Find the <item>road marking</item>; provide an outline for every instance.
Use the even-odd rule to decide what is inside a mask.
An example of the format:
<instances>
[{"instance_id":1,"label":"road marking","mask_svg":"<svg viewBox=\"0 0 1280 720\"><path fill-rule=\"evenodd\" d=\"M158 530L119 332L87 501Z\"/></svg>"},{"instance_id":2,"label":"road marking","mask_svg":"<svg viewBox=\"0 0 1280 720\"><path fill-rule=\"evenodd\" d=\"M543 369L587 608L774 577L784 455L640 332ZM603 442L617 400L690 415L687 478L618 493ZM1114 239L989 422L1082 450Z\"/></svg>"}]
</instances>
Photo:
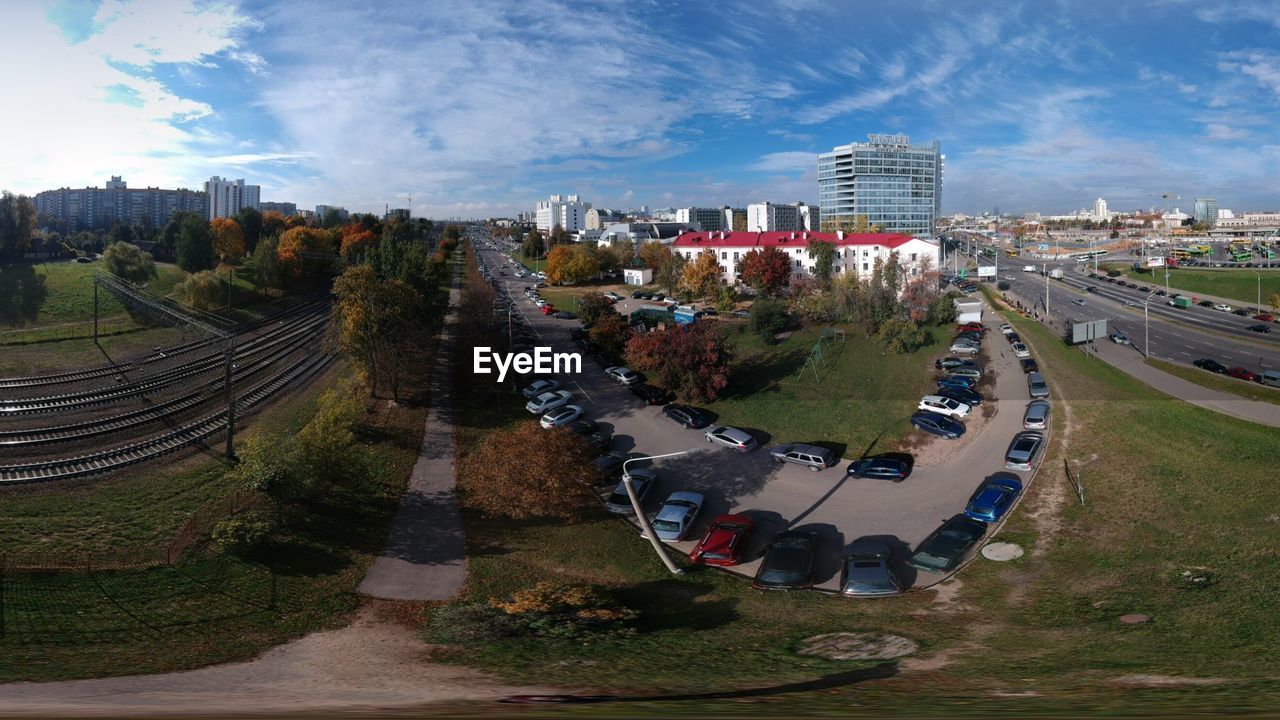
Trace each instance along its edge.
<instances>
[{"instance_id":1,"label":"road marking","mask_svg":"<svg viewBox=\"0 0 1280 720\"><path fill-rule=\"evenodd\" d=\"M585 396L590 400L592 404L596 404L596 402L578 382L574 379L573 383L579 390Z\"/></svg>"}]
</instances>

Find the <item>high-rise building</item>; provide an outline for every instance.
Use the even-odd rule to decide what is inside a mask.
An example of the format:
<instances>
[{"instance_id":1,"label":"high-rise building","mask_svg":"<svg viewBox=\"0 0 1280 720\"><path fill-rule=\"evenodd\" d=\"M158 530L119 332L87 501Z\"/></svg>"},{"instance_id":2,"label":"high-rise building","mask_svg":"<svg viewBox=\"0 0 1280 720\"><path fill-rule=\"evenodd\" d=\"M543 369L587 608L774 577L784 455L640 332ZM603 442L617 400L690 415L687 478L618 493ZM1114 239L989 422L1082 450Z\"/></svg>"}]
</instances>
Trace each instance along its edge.
<instances>
[{"instance_id":1,"label":"high-rise building","mask_svg":"<svg viewBox=\"0 0 1280 720\"><path fill-rule=\"evenodd\" d=\"M90 187L78 189L64 188L37 193L33 200L37 213L52 222L65 223L68 229L107 227L115 223L138 224L150 224L154 227L163 227L174 213L183 211L207 214L207 196L204 192L182 188L172 190L156 188L130 189L120 176L113 176L104 188Z\"/></svg>"},{"instance_id":2,"label":"high-rise building","mask_svg":"<svg viewBox=\"0 0 1280 720\"><path fill-rule=\"evenodd\" d=\"M749 204L746 211L746 232L762 232L815 230L814 221L819 219L819 209L803 203L781 204L764 202Z\"/></svg>"},{"instance_id":3,"label":"high-rise building","mask_svg":"<svg viewBox=\"0 0 1280 720\"><path fill-rule=\"evenodd\" d=\"M338 222L346 222L349 218L349 212L346 208L339 206L321 205L317 205L314 212L316 221L324 223L331 210L337 213Z\"/></svg>"},{"instance_id":4,"label":"high-rise building","mask_svg":"<svg viewBox=\"0 0 1280 720\"><path fill-rule=\"evenodd\" d=\"M389 221L393 218L396 218L405 221L411 220L411 210L408 208L390 208L383 219Z\"/></svg>"},{"instance_id":5,"label":"high-rise building","mask_svg":"<svg viewBox=\"0 0 1280 720\"><path fill-rule=\"evenodd\" d=\"M1218 219L1218 202L1216 198L1195 198L1193 214L1196 223L1201 223L1214 224Z\"/></svg>"},{"instance_id":6,"label":"high-rise building","mask_svg":"<svg viewBox=\"0 0 1280 720\"><path fill-rule=\"evenodd\" d=\"M687 225L690 229L706 231L729 229L724 227L725 215L721 208L711 208L690 207L677 209L675 221Z\"/></svg>"},{"instance_id":7,"label":"high-rise building","mask_svg":"<svg viewBox=\"0 0 1280 720\"><path fill-rule=\"evenodd\" d=\"M218 218L235 216L243 207L259 209L260 203L260 186L246 184L244 179L232 180L214 176L204 184L205 192L209 198L207 217L211 220Z\"/></svg>"},{"instance_id":8,"label":"high-rise building","mask_svg":"<svg viewBox=\"0 0 1280 720\"><path fill-rule=\"evenodd\" d=\"M581 202L579 195L551 195L548 201L539 201L536 206L536 226L539 231L550 233L557 224L567 232L575 232L585 229L586 213L591 207L590 203Z\"/></svg>"},{"instance_id":9,"label":"high-rise building","mask_svg":"<svg viewBox=\"0 0 1280 720\"><path fill-rule=\"evenodd\" d=\"M727 231L746 231L747 223L747 210L744 208L733 208L729 206L722 207L723 219L723 229Z\"/></svg>"},{"instance_id":10,"label":"high-rise building","mask_svg":"<svg viewBox=\"0 0 1280 720\"><path fill-rule=\"evenodd\" d=\"M1103 198L1099 197L1095 202L1093 206L1093 210L1092 214L1095 220L1104 221L1109 220L1111 216L1108 210L1107 202Z\"/></svg>"},{"instance_id":11,"label":"high-rise building","mask_svg":"<svg viewBox=\"0 0 1280 720\"><path fill-rule=\"evenodd\" d=\"M838 146L818 156L818 185L821 222L825 230L857 228L860 217L865 217L865 224L889 232L905 233L919 237L933 237L934 221L940 212L944 159L937 141L915 146L906 135L868 134L868 142Z\"/></svg>"},{"instance_id":12,"label":"high-rise building","mask_svg":"<svg viewBox=\"0 0 1280 720\"><path fill-rule=\"evenodd\" d=\"M259 209L262 212L277 212L286 217L297 215L297 208L295 203L289 202L260 202Z\"/></svg>"}]
</instances>

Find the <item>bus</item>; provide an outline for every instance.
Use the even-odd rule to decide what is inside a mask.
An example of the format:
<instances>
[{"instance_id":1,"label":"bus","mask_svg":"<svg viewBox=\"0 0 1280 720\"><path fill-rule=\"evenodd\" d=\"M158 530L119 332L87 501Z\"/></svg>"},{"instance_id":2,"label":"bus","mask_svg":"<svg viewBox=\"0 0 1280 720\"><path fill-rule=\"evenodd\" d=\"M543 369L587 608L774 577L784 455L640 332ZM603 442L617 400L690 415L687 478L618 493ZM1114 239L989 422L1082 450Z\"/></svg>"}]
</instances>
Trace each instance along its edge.
<instances>
[{"instance_id":1,"label":"bus","mask_svg":"<svg viewBox=\"0 0 1280 720\"><path fill-rule=\"evenodd\" d=\"M1211 255L1211 247L1207 245L1201 245L1194 245L1188 247L1184 250L1194 256Z\"/></svg>"},{"instance_id":2,"label":"bus","mask_svg":"<svg viewBox=\"0 0 1280 720\"><path fill-rule=\"evenodd\" d=\"M1231 254L1233 261L1239 263L1248 261L1252 259L1253 255L1252 251L1248 249L1238 248L1233 247L1231 250Z\"/></svg>"},{"instance_id":3,"label":"bus","mask_svg":"<svg viewBox=\"0 0 1280 720\"><path fill-rule=\"evenodd\" d=\"M1193 253L1185 249L1176 248L1169 251L1170 258L1180 261L1189 260L1193 254Z\"/></svg>"},{"instance_id":4,"label":"bus","mask_svg":"<svg viewBox=\"0 0 1280 720\"><path fill-rule=\"evenodd\" d=\"M1020 251L1016 248L1007 248L1006 251L1006 255L1011 258L1018 256Z\"/></svg>"},{"instance_id":5,"label":"bus","mask_svg":"<svg viewBox=\"0 0 1280 720\"><path fill-rule=\"evenodd\" d=\"M1089 261L1095 258L1101 258L1108 254L1108 251L1104 250L1095 250L1091 251L1087 251L1074 253L1070 253L1069 257L1081 263Z\"/></svg>"},{"instance_id":6,"label":"bus","mask_svg":"<svg viewBox=\"0 0 1280 720\"><path fill-rule=\"evenodd\" d=\"M1271 248L1264 246L1259 246L1259 254L1262 259L1273 260L1277 258L1276 252Z\"/></svg>"}]
</instances>

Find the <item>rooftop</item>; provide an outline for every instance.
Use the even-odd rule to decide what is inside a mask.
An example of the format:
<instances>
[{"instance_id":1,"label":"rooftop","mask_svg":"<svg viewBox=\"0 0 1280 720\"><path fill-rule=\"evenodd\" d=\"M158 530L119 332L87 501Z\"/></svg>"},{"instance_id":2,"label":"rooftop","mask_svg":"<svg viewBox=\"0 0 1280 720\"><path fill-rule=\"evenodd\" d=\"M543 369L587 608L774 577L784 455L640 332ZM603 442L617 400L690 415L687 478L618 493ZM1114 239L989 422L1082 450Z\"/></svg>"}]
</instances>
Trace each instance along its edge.
<instances>
[{"instance_id":1,"label":"rooftop","mask_svg":"<svg viewBox=\"0 0 1280 720\"><path fill-rule=\"evenodd\" d=\"M732 231L703 231L682 233L673 244L677 247L803 247L811 240L821 240L840 246L855 246L872 245L894 248L916 238L910 235L899 233L835 233L800 231L750 232Z\"/></svg>"}]
</instances>

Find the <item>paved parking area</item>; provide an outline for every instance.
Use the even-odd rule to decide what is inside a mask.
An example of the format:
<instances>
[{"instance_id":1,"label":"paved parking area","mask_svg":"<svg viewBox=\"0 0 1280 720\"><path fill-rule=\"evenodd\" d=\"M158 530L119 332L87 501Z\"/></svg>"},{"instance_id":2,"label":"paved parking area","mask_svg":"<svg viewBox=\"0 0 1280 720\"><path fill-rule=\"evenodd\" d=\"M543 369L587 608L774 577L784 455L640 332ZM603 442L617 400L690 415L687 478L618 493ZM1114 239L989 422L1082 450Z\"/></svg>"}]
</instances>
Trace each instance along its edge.
<instances>
[{"instance_id":1,"label":"paved parking area","mask_svg":"<svg viewBox=\"0 0 1280 720\"><path fill-rule=\"evenodd\" d=\"M660 407L647 407L626 389L607 379L596 365L584 357L583 374L559 378L590 417L615 434L615 448L641 457L693 449L691 454L654 462L660 482L646 499L645 509L651 514L672 491L693 489L706 495L706 503L690 540L672 545L687 555L711 518L726 512L743 513L756 521L757 530L746 556L751 559L733 570L752 576L768 539L782 528L816 529L824 539L817 574L820 588L837 589L841 551L856 540L874 538L893 546L903 581L918 587L935 583L943 577L916 571L905 564L906 556L945 520L962 511L974 490L994 473L1006 473L1003 456L1013 436L1021 429L1022 414L1029 399L1025 376L992 316L988 321L992 330L985 342L988 374L995 374L994 388L974 415L982 414L989 405L996 409L992 417L965 422L971 430L958 442L929 437L928 443L944 444L942 448L925 447L910 477L901 483L845 477L844 470L850 460L817 473L793 464L777 465L768 454L768 447L785 442L813 442L823 438L774 438L749 427L766 446L746 455L706 443L702 430L684 429L662 415ZM524 282L497 277L506 281L517 307L545 343L560 349L570 348L569 331L579 323L542 316L523 296ZM914 412L915 407L903 406L904 415ZM1027 482L1029 473L1013 473ZM630 467L641 467L649 461L638 461Z\"/></svg>"}]
</instances>

